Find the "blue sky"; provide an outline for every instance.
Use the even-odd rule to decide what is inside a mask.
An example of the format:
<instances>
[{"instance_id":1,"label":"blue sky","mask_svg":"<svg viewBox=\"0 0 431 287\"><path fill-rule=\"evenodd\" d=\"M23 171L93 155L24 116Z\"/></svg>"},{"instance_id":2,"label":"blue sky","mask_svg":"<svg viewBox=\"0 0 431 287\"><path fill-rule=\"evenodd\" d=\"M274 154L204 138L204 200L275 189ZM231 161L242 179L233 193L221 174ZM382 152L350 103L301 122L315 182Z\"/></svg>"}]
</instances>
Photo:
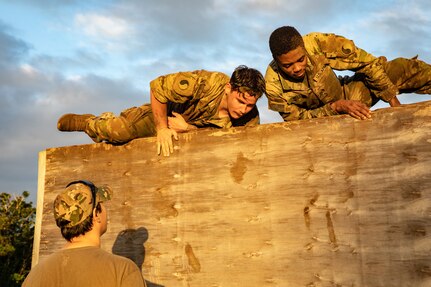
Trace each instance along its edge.
<instances>
[{"instance_id":1,"label":"blue sky","mask_svg":"<svg viewBox=\"0 0 431 287\"><path fill-rule=\"evenodd\" d=\"M275 0L182 0L77 1L33 0L0 1L0 191L19 194L25 190L31 192L31 200L35 203L37 190L37 169L38 153L46 148L92 143L84 133L61 133L56 130L57 119L66 112L99 114L108 110L117 114L126 108L149 102L149 82L157 76L168 73L199 69L217 70L229 74L237 66L243 64L256 68L264 73L271 58L268 47L268 37L275 28L285 25L295 26L303 34L316 31L336 33L354 40L356 45L377 56L385 55L389 60L398 57L412 57L418 54L420 59L431 63L431 7L428 0L397 1ZM262 98L258 103L263 123L280 122L281 118L276 113L268 111L266 100ZM430 96L407 95L399 97L402 103L430 100ZM384 102L376 107L388 107Z\"/></svg>"}]
</instances>

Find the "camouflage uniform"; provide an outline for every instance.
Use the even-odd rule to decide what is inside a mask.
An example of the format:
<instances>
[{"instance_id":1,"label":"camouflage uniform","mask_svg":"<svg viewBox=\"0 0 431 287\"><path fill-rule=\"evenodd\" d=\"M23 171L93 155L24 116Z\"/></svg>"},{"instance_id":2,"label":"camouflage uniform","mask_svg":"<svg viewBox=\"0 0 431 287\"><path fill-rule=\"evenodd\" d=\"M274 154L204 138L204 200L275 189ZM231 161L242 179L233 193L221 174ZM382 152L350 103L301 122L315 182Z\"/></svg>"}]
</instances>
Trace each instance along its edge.
<instances>
[{"instance_id":1,"label":"camouflage uniform","mask_svg":"<svg viewBox=\"0 0 431 287\"><path fill-rule=\"evenodd\" d=\"M229 80L228 76L219 72L211 72L203 70L199 70L191 72L181 72L158 77L150 83L151 90L155 98L162 103L167 103L168 115L176 112L182 115L187 123L202 128L207 127L226 128L245 125L249 126L259 124L259 118L258 111L255 106L252 111L238 120L232 120L229 118L220 118L218 115L218 109L225 92L225 87ZM153 116L150 104L145 104L139 107L134 107L124 110L118 118L111 113L104 113L100 116L87 120L87 125L85 131L95 142L99 142L104 141L117 144L125 143L135 138L155 136L156 130Z\"/></svg>"},{"instance_id":2,"label":"camouflage uniform","mask_svg":"<svg viewBox=\"0 0 431 287\"><path fill-rule=\"evenodd\" d=\"M314 118L338 114L330 108L330 104L341 99L358 100L370 107L380 100L389 101L398 93L409 92L427 94L431 93L431 66L426 63L415 58L411 59L399 58L389 61L382 57L377 58L354 45L353 41L334 34L312 33L303 37L308 58L305 76L303 82L295 82L290 80L280 72L274 60L268 66L265 77L266 83L266 93L270 110L278 111L285 121ZM354 76L337 77L333 70L350 70L355 72Z\"/></svg>"}]
</instances>

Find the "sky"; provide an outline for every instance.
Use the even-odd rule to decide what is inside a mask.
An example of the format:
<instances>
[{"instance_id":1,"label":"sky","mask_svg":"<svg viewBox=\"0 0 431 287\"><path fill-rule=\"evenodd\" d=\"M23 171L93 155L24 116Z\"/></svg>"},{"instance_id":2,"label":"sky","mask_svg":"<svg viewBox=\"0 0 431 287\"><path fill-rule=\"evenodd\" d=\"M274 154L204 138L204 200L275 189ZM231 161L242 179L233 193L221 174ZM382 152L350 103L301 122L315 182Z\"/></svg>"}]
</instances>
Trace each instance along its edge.
<instances>
[{"instance_id":1,"label":"sky","mask_svg":"<svg viewBox=\"0 0 431 287\"><path fill-rule=\"evenodd\" d=\"M419 59L431 63L431 7L428 0L382 0L378 1L300 0L131 0L125 1L103 0L37 0L0 0L0 191L18 195L29 190L31 202L36 203L39 152L49 148L93 143L84 133L62 133L56 130L57 119L66 112L99 114L108 111L118 114L124 109L149 102L149 82L160 75L182 71L201 69L224 72L230 75L235 67L243 64L255 68L264 73L271 58L267 40L273 30L284 25L294 26L303 34L314 32L336 33L353 40L357 46L376 56L385 56L389 59L419 55ZM262 124L282 121L277 113L268 110L266 98L258 101ZM431 100L431 96L410 94L398 97L403 104ZM375 108L389 107L386 103L379 103Z\"/></svg>"}]
</instances>

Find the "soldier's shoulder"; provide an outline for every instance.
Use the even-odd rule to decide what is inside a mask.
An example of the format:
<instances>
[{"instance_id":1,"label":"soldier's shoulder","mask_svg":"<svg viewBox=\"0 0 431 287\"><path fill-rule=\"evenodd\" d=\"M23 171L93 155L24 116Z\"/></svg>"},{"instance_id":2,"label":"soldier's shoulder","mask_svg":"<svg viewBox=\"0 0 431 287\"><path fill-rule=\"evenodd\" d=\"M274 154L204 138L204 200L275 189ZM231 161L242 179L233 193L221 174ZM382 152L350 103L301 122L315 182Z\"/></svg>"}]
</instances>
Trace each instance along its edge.
<instances>
[{"instance_id":1,"label":"soldier's shoulder","mask_svg":"<svg viewBox=\"0 0 431 287\"><path fill-rule=\"evenodd\" d=\"M306 49L310 54L322 54L328 57L344 57L348 56L354 52L355 46L354 42L352 40L348 39L343 36L332 33L324 33L314 32L304 36L304 41Z\"/></svg>"},{"instance_id":2,"label":"soldier's shoulder","mask_svg":"<svg viewBox=\"0 0 431 287\"><path fill-rule=\"evenodd\" d=\"M265 79L268 80L272 78L278 78L278 72L279 74L277 63L273 59L268 65L265 74Z\"/></svg>"},{"instance_id":3,"label":"soldier's shoulder","mask_svg":"<svg viewBox=\"0 0 431 287\"><path fill-rule=\"evenodd\" d=\"M218 71L212 71L208 70L202 69L201 70L197 70L189 72L189 73L194 74L199 77L209 78L214 76L219 77L229 78L230 77L226 74L222 72Z\"/></svg>"},{"instance_id":4,"label":"soldier's shoulder","mask_svg":"<svg viewBox=\"0 0 431 287\"><path fill-rule=\"evenodd\" d=\"M312 32L304 36L303 37L305 44L315 43L319 44L320 43L325 43L335 41L352 41L343 36L332 33L330 33Z\"/></svg>"},{"instance_id":5,"label":"soldier's shoulder","mask_svg":"<svg viewBox=\"0 0 431 287\"><path fill-rule=\"evenodd\" d=\"M230 78L228 75L222 72L216 71L205 71L207 72L206 77L210 82L218 82L224 84L228 82L229 82Z\"/></svg>"}]
</instances>

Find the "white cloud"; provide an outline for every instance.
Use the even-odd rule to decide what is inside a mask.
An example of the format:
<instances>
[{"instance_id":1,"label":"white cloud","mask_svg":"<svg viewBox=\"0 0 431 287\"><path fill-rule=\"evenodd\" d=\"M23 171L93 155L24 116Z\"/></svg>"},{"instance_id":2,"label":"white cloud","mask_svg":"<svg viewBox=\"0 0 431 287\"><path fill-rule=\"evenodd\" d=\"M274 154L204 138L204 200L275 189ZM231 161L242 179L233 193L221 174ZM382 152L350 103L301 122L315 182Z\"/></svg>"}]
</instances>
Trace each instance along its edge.
<instances>
[{"instance_id":1,"label":"white cloud","mask_svg":"<svg viewBox=\"0 0 431 287\"><path fill-rule=\"evenodd\" d=\"M98 38L116 39L120 39L126 37L131 33L132 33L132 29L126 20L116 17L110 17L102 15L94 14L77 14L75 17L75 22L78 27L84 31L84 33L90 36Z\"/></svg>"},{"instance_id":2,"label":"white cloud","mask_svg":"<svg viewBox=\"0 0 431 287\"><path fill-rule=\"evenodd\" d=\"M73 82L81 82L82 78L83 78L82 75L70 75L66 77L67 80Z\"/></svg>"},{"instance_id":3,"label":"white cloud","mask_svg":"<svg viewBox=\"0 0 431 287\"><path fill-rule=\"evenodd\" d=\"M22 64L20 68L21 68L21 71L25 74L29 76L32 76L36 74L37 72L37 70L32 66L28 64Z\"/></svg>"}]
</instances>

